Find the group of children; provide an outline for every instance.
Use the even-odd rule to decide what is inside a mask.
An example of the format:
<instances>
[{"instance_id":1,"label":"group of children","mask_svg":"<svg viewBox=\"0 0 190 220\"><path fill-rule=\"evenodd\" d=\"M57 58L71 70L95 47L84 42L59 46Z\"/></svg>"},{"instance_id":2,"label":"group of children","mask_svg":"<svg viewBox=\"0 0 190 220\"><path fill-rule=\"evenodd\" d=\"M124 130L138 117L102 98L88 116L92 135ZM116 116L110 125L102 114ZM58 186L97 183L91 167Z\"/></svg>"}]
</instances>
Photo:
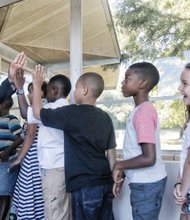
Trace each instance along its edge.
<instances>
[{"instance_id":1,"label":"group of children","mask_svg":"<svg viewBox=\"0 0 190 220\"><path fill-rule=\"evenodd\" d=\"M33 72L33 82L28 86L30 105L28 106L23 89L24 83L23 68L25 56L22 52L11 65L10 68L14 69L13 80L14 84L22 117L27 119L27 129L21 149L17 158L11 164L10 170L14 170L21 162L21 167L14 190L10 213L10 219L27 220L43 219L50 220L98 220L114 220L112 205L113 196L120 197L122 185L126 175L130 188L133 220L158 220L167 178L165 167L161 157L159 135L159 122L157 112L149 100L149 93L159 81L159 73L155 66L148 62L135 63L127 68L125 78L122 82L122 92L124 97L133 97L135 106L128 119L126 126L123 151L124 155L124 161L116 161L116 144L113 124L109 115L104 111L96 106L96 101L103 91L104 87L104 80L98 73L90 72L81 75L77 81L74 94L76 103L69 105L67 98L71 89L71 82L66 76L58 75L51 78L46 87L44 83L44 69L39 64ZM185 127L185 135L178 179L175 185L174 194L176 202L181 208L181 220L190 219L190 196L188 192L190 187L189 163L190 159L189 146L189 115ZM181 83L179 88L181 92L189 114L190 97L190 65L187 64L181 75ZM0 187L0 198L8 194L3 194ZM1 154L1 141L0 143L0 155L4 154L4 148ZM5 162L1 158L0 165ZM45 97L48 103L43 103ZM0 167L0 176L3 171ZM8 161L12 155L9 154Z\"/></svg>"},{"instance_id":2,"label":"group of children","mask_svg":"<svg viewBox=\"0 0 190 220\"><path fill-rule=\"evenodd\" d=\"M11 173L10 171L11 161L16 158L17 147L19 147L22 142L21 131L21 126L18 118L13 115L9 112L13 105L13 100L11 96L15 91L16 89L13 82L16 74L17 69L23 68L25 57L24 53L20 53L11 64L8 73L8 78L1 83L0 90L0 184L0 219L3 220L5 219L9 210L10 204L11 195L12 195L19 170L15 168Z\"/></svg>"}]
</instances>

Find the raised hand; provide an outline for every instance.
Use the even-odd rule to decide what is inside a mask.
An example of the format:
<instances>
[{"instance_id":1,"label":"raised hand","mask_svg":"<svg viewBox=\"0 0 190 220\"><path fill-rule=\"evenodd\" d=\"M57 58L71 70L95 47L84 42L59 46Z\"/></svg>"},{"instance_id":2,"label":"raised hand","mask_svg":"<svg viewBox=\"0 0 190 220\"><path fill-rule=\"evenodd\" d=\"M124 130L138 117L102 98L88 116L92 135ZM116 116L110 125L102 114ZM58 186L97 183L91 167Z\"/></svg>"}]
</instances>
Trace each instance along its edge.
<instances>
[{"instance_id":1,"label":"raised hand","mask_svg":"<svg viewBox=\"0 0 190 220\"><path fill-rule=\"evenodd\" d=\"M43 83L44 79L44 69L41 65L37 65L34 72L33 73L32 77L33 81L33 102L32 100L33 113L35 118L40 120L40 111L42 107L41 98L41 87Z\"/></svg>"},{"instance_id":2,"label":"raised hand","mask_svg":"<svg viewBox=\"0 0 190 220\"><path fill-rule=\"evenodd\" d=\"M33 83L33 87L37 88L41 88L42 85L44 81L44 70L43 66L39 65L38 64L33 72L32 79Z\"/></svg>"},{"instance_id":3,"label":"raised hand","mask_svg":"<svg viewBox=\"0 0 190 220\"><path fill-rule=\"evenodd\" d=\"M9 67L8 74L9 83L10 82L14 82L15 76L16 78L16 73L18 69L23 69L24 66L26 62L26 54L25 56L24 52L20 52L22 53L19 53L16 57L11 63Z\"/></svg>"},{"instance_id":4,"label":"raised hand","mask_svg":"<svg viewBox=\"0 0 190 220\"><path fill-rule=\"evenodd\" d=\"M14 79L14 84L17 90L18 89L19 91L19 89L23 89L24 83L25 83L24 70L21 68L20 68L16 71L16 75Z\"/></svg>"}]
</instances>

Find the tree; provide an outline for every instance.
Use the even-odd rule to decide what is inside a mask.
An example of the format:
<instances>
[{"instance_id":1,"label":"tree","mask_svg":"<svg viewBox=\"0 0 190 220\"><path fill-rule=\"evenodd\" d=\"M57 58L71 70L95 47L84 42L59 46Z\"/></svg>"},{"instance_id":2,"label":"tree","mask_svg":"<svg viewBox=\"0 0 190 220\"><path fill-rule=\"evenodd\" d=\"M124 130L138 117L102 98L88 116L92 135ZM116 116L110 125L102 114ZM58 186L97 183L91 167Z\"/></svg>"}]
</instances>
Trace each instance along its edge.
<instances>
[{"instance_id":1,"label":"tree","mask_svg":"<svg viewBox=\"0 0 190 220\"><path fill-rule=\"evenodd\" d=\"M186 0L116 0L116 6L115 19L116 29L119 35L122 36L120 41L123 55L123 59L130 59L133 61L143 59L153 60L160 57L174 56L178 56L182 57L184 51L190 49L190 40L189 36L190 24L190 14L189 16L190 1Z\"/></svg>"},{"instance_id":2,"label":"tree","mask_svg":"<svg viewBox=\"0 0 190 220\"><path fill-rule=\"evenodd\" d=\"M178 127L183 128L185 121L185 105L184 105L182 100L175 100L171 101L160 101L155 103L155 106L159 115L160 123L161 128L173 128Z\"/></svg>"}]
</instances>

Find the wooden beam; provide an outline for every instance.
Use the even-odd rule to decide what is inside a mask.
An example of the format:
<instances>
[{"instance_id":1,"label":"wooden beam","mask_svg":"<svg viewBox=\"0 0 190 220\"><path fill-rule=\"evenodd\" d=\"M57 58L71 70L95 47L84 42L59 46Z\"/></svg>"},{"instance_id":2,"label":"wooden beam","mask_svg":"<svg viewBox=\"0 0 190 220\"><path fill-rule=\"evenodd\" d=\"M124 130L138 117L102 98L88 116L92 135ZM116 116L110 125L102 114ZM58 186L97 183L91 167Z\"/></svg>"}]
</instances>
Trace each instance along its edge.
<instances>
[{"instance_id":1,"label":"wooden beam","mask_svg":"<svg viewBox=\"0 0 190 220\"><path fill-rule=\"evenodd\" d=\"M7 5L13 4L22 0L1 0L0 3L0 7L9 6Z\"/></svg>"}]
</instances>

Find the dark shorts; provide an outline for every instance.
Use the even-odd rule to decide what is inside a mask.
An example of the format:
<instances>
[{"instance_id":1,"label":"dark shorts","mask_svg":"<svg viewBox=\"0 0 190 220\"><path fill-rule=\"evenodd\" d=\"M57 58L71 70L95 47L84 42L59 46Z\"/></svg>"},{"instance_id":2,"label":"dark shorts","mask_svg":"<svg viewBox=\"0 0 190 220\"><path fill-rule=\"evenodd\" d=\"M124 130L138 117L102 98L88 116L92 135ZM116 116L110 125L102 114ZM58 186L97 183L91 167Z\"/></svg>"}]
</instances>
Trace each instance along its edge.
<instances>
[{"instance_id":1,"label":"dark shorts","mask_svg":"<svg viewBox=\"0 0 190 220\"><path fill-rule=\"evenodd\" d=\"M158 220L159 214L161 207L162 200L165 189L166 183L167 178L165 178L161 180L153 183L133 183L129 184L131 191L130 199L131 199L132 212L133 216L133 220Z\"/></svg>"},{"instance_id":2,"label":"dark shorts","mask_svg":"<svg viewBox=\"0 0 190 220\"><path fill-rule=\"evenodd\" d=\"M13 193L17 178L19 170L19 168L18 167L13 170L10 171L10 162L0 162L0 195L12 195Z\"/></svg>"}]
</instances>

